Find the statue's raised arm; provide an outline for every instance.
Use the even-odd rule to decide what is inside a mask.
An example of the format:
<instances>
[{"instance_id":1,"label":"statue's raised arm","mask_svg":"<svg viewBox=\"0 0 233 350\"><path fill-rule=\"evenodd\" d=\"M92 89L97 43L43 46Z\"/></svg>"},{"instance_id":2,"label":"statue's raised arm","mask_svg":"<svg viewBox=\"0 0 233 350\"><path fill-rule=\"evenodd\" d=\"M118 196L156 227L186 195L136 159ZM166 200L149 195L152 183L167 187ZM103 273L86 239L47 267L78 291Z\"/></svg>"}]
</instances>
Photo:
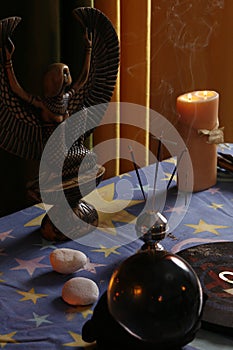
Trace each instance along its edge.
<instances>
[{"instance_id":1,"label":"statue's raised arm","mask_svg":"<svg viewBox=\"0 0 233 350\"><path fill-rule=\"evenodd\" d=\"M32 95L28 93L22 88L17 79L14 72L12 60L12 56L14 52L15 48L15 47L10 37L8 37L4 47L5 55L6 58L3 64L6 71L10 87L13 92L26 102L30 104L32 104L32 103L34 99L33 95Z\"/></svg>"},{"instance_id":2,"label":"statue's raised arm","mask_svg":"<svg viewBox=\"0 0 233 350\"><path fill-rule=\"evenodd\" d=\"M85 52L84 63L80 74L76 81L73 83L72 88L77 92L87 81L90 70L91 59L92 45L92 34L93 33L89 32L88 28L83 28L84 32L84 50Z\"/></svg>"}]
</instances>

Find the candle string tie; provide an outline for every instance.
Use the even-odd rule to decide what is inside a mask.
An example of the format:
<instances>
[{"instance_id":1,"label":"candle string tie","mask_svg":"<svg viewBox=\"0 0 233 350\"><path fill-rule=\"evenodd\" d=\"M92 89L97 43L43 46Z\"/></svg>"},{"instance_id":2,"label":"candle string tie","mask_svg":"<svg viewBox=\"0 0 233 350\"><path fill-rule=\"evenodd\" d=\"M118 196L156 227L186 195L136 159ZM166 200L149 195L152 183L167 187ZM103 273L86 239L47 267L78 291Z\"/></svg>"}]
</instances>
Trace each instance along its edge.
<instances>
[{"instance_id":1,"label":"candle string tie","mask_svg":"<svg viewBox=\"0 0 233 350\"><path fill-rule=\"evenodd\" d=\"M200 129L198 130L198 134L202 136L203 135L207 135L208 137L207 143L212 144L217 144L224 143L224 132L223 134L224 127L220 127L222 128L215 128L211 130L204 129Z\"/></svg>"}]
</instances>

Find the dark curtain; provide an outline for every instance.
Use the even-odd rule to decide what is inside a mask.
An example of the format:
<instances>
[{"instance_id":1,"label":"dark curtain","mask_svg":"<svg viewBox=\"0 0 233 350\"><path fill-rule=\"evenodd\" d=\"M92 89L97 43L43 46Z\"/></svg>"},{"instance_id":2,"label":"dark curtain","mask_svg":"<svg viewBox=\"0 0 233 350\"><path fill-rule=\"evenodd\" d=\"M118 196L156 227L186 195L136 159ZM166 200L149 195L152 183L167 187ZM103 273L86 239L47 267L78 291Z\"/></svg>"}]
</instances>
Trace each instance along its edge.
<instances>
[{"instance_id":1,"label":"dark curtain","mask_svg":"<svg viewBox=\"0 0 233 350\"><path fill-rule=\"evenodd\" d=\"M84 6L92 6L92 0L21 0L9 0L0 2L0 19L12 16L18 16L22 18L12 37L15 46L15 50L13 58L15 72L19 81L24 88L31 93L41 95L41 90L43 73L48 65L55 62L63 62L69 65L72 74L75 79L79 73L83 57L83 52L79 49L80 31L72 16L72 10L77 7ZM0 177L0 217L33 204L27 194L27 184L35 179L38 175L39 163L18 158L0 149L0 162L1 166Z\"/></svg>"}]
</instances>

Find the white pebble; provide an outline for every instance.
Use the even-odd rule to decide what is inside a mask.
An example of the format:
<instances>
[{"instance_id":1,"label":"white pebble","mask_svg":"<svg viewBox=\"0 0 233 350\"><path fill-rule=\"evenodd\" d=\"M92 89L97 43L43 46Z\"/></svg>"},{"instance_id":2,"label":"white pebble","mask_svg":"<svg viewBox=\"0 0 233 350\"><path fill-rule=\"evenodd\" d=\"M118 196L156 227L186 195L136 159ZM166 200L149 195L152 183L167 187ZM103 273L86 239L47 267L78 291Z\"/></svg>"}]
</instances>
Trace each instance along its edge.
<instances>
[{"instance_id":1,"label":"white pebble","mask_svg":"<svg viewBox=\"0 0 233 350\"><path fill-rule=\"evenodd\" d=\"M87 278L81 277L74 277L67 281L64 285L62 291L62 297L64 301L71 305L81 305L83 306L92 304L98 300L99 294L99 289L96 283L92 280Z\"/></svg>"},{"instance_id":2,"label":"white pebble","mask_svg":"<svg viewBox=\"0 0 233 350\"><path fill-rule=\"evenodd\" d=\"M84 266L85 265L87 261L87 257L83 252L76 250L68 248L58 248L60 249L56 249L50 253L50 262L52 266L55 271L60 273L67 274L73 273Z\"/></svg>"}]
</instances>

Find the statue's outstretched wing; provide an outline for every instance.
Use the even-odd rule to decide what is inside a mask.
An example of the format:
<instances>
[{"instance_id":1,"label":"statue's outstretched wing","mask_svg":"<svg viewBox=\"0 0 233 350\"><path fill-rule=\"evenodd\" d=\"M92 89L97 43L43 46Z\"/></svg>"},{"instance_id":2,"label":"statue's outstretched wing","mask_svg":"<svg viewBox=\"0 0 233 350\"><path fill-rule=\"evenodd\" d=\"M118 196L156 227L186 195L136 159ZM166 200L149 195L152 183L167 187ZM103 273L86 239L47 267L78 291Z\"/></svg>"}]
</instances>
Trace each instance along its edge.
<instances>
[{"instance_id":1,"label":"statue's outstretched wing","mask_svg":"<svg viewBox=\"0 0 233 350\"><path fill-rule=\"evenodd\" d=\"M8 37L11 37L16 27L21 20L21 19L22 18L14 16L16 17L11 17L0 20L0 49L1 47L0 57L1 63L4 62L4 54L2 50L2 49L7 41Z\"/></svg>"},{"instance_id":2,"label":"statue's outstretched wing","mask_svg":"<svg viewBox=\"0 0 233 350\"><path fill-rule=\"evenodd\" d=\"M89 76L86 82L77 93L70 101L68 107L70 116L84 107L89 107L99 105L97 108L90 108L87 112L87 121L86 128L87 130L92 129L93 121L96 126L99 124L104 114L107 107L107 103L110 102L116 83L119 65L119 43L117 34L111 22L102 12L97 9L89 7L82 7L74 9L74 14L92 34L92 51Z\"/></svg>"},{"instance_id":3,"label":"statue's outstretched wing","mask_svg":"<svg viewBox=\"0 0 233 350\"><path fill-rule=\"evenodd\" d=\"M44 130L47 128L42 126L36 109L32 106L21 99L11 91L4 66L5 61L4 52L5 54L4 47L6 45L8 37L11 37L15 28L22 18L19 17L9 17L0 21L0 147L5 150L13 154L26 159L40 159L45 144L49 134L51 134L52 130Z\"/></svg>"},{"instance_id":4,"label":"statue's outstretched wing","mask_svg":"<svg viewBox=\"0 0 233 350\"><path fill-rule=\"evenodd\" d=\"M42 152L42 147L41 128L38 122L39 119L34 116L34 111L15 95L11 91L3 69L0 69L0 147L13 154L26 159L40 159Z\"/></svg>"}]
</instances>

